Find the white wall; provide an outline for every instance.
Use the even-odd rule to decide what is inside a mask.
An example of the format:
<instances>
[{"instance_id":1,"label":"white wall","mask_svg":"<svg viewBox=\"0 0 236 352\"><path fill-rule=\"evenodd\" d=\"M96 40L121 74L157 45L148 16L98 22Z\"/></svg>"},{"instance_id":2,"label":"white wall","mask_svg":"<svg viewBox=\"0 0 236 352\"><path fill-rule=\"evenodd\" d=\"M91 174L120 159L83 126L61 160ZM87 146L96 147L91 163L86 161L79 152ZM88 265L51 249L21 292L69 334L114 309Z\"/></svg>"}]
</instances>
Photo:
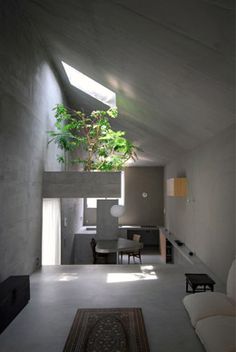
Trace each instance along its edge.
<instances>
[{"instance_id":1,"label":"white wall","mask_svg":"<svg viewBox=\"0 0 236 352\"><path fill-rule=\"evenodd\" d=\"M184 155L180 158L168 164L165 169L165 180L172 177L182 176L186 176L188 180L189 191L188 194L189 202L184 198L165 197L166 217L166 227L172 232L192 250L221 280L226 281L227 274L231 263L235 255L235 125L228 129L202 146Z\"/></svg>"}]
</instances>

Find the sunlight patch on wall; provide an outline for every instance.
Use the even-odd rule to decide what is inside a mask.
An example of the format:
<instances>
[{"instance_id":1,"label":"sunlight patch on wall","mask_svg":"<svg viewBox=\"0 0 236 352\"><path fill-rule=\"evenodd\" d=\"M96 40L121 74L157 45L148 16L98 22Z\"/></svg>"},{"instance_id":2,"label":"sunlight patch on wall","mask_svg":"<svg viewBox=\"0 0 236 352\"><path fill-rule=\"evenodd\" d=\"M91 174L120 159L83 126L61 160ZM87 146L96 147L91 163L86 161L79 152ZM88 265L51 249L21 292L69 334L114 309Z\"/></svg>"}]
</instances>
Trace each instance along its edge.
<instances>
[{"instance_id":1,"label":"sunlight patch on wall","mask_svg":"<svg viewBox=\"0 0 236 352\"><path fill-rule=\"evenodd\" d=\"M109 83L111 87L120 92L123 93L124 96L135 100L136 96L134 92L133 87L128 83L120 80L116 77L109 74L106 75L106 76Z\"/></svg>"},{"instance_id":2,"label":"sunlight patch on wall","mask_svg":"<svg viewBox=\"0 0 236 352\"><path fill-rule=\"evenodd\" d=\"M102 85L94 80L90 78L76 69L62 61L62 64L64 68L71 85L81 90L87 94L107 105L111 107L115 107L116 105L116 94L112 91Z\"/></svg>"}]
</instances>

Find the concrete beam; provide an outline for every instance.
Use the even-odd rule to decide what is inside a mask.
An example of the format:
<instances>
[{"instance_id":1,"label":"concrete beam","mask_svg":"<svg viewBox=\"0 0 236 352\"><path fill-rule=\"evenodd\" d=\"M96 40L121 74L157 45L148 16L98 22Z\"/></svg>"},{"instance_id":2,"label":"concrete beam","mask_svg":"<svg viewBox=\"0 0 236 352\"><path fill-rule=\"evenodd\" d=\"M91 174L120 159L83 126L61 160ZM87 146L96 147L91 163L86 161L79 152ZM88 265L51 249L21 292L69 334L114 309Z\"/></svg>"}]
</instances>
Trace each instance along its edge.
<instances>
[{"instance_id":1,"label":"concrete beam","mask_svg":"<svg viewBox=\"0 0 236 352\"><path fill-rule=\"evenodd\" d=\"M121 172L44 172L43 179L43 198L79 198L92 197L96 198L105 197L115 197L119 198L121 195Z\"/></svg>"}]
</instances>

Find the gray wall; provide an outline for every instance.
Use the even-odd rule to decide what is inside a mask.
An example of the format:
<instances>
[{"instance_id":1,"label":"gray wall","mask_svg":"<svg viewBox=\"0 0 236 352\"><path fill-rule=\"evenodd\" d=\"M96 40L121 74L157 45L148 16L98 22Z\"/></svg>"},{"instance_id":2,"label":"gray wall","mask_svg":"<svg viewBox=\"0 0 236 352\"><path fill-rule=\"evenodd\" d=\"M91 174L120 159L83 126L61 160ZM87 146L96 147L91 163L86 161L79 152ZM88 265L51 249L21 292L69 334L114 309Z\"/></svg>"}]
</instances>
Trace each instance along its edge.
<instances>
[{"instance_id":1,"label":"gray wall","mask_svg":"<svg viewBox=\"0 0 236 352\"><path fill-rule=\"evenodd\" d=\"M96 239L115 239L117 238L119 233L118 230L118 219L117 217L113 217L110 212L112 206L118 204L118 200L98 200L97 203L97 224Z\"/></svg>"},{"instance_id":2,"label":"gray wall","mask_svg":"<svg viewBox=\"0 0 236 352\"><path fill-rule=\"evenodd\" d=\"M124 216L120 220L120 224L133 225L163 225L163 171L164 171L163 167L130 167L125 169L125 206L126 210ZM147 198L142 197L143 191L148 194Z\"/></svg>"},{"instance_id":3,"label":"gray wall","mask_svg":"<svg viewBox=\"0 0 236 352\"><path fill-rule=\"evenodd\" d=\"M97 209L95 208L87 208L86 203L86 199L84 199L84 224L85 226L92 225L96 225L97 213Z\"/></svg>"},{"instance_id":4,"label":"gray wall","mask_svg":"<svg viewBox=\"0 0 236 352\"><path fill-rule=\"evenodd\" d=\"M55 156L55 150L53 146L47 147L47 139L46 130L53 124L50 120L53 106L57 103L62 101L62 96L59 86L50 66L49 61L41 46L40 40L31 25L21 12L15 1L2 1L0 12L0 50L1 54L0 73L1 80L0 91L1 100L0 105L0 119L1 123L0 138L0 202L1 206L0 217L0 281L10 275L31 273L37 266L40 261L41 253L41 228L42 206L42 179L43 169L59 170Z\"/></svg>"},{"instance_id":5,"label":"gray wall","mask_svg":"<svg viewBox=\"0 0 236 352\"><path fill-rule=\"evenodd\" d=\"M114 1L38 0L19 0L39 28L55 61L58 65L65 86L73 104L77 108L78 101L81 107L90 106L92 100L70 85L60 62L60 58L105 86L116 92L120 117L112 122L119 129L127 131L127 136L143 150L137 163L148 165L162 165L187 151L196 147L232 124L235 117L234 107L235 103L234 81L235 57L235 0L149 0L145 1L125 0Z\"/></svg>"},{"instance_id":6,"label":"gray wall","mask_svg":"<svg viewBox=\"0 0 236 352\"><path fill-rule=\"evenodd\" d=\"M165 197L166 217L166 227L172 232L192 250L211 270L216 275L225 282L229 268L235 254L235 142L235 126L232 126L206 144L182 156L182 157L167 165L165 169L165 180L171 177L182 176L186 176L188 180L188 198Z\"/></svg>"},{"instance_id":7,"label":"gray wall","mask_svg":"<svg viewBox=\"0 0 236 352\"><path fill-rule=\"evenodd\" d=\"M164 167L127 167L125 170L125 206L126 210L124 215L119 220L119 224L128 225L163 225L164 220L163 217L163 181ZM86 225L92 225L96 224L96 209L88 209L85 205L84 214L84 221ZM148 197L143 199L142 195L143 192L148 193Z\"/></svg>"},{"instance_id":8,"label":"gray wall","mask_svg":"<svg viewBox=\"0 0 236 352\"><path fill-rule=\"evenodd\" d=\"M43 196L46 198L55 198L59 197L70 198L81 197L79 198L88 197L120 197L121 189L120 185L121 181L120 180L121 176L120 172L88 172L68 171L66 172L45 172L43 179Z\"/></svg>"},{"instance_id":9,"label":"gray wall","mask_svg":"<svg viewBox=\"0 0 236 352\"><path fill-rule=\"evenodd\" d=\"M74 246L75 234L78 233L82 225L82 221L83 217L82 213L83 205L83 199L79 198L71 199L73 198L65 198L61 200L61 258L61 264L74 264Z\"/></svg>"}]
</instances>

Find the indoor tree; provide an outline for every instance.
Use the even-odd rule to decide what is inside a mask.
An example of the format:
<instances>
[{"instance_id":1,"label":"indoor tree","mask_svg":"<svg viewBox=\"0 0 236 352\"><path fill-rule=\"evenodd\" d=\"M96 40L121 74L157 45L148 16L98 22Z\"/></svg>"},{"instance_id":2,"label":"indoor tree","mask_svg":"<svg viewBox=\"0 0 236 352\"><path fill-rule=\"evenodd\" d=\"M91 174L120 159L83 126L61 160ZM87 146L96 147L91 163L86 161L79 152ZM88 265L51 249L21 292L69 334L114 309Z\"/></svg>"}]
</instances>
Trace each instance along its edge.
<instances>
[{"instance_id":1,"label":"indoor tree","mask_svg":"<svg viewBox=\"0 0 236 352\"><path fill-rule=\"evenodd\" d=\"M137 156L136 151L139 149L134 144L125 137L125 131L115 131L111 128L110 119L115 119L118 115L117 108L111 108L105 111L104 110L94 111L89 115L79 110L74 110L67 107L62 104L57 104L54 109L56 121L55 124L56 129L52 131L48 131L50 138L49 142L55 142L59 148L64 151L64 156L58 156L58 161L62 163L82 164L85 171L97 170L104 171L117 171L121 170L129 159L137 160ZM77 152L73 154L82 155L68 161L68 154L71 152Z\"/></svg>"}]
</instances>

